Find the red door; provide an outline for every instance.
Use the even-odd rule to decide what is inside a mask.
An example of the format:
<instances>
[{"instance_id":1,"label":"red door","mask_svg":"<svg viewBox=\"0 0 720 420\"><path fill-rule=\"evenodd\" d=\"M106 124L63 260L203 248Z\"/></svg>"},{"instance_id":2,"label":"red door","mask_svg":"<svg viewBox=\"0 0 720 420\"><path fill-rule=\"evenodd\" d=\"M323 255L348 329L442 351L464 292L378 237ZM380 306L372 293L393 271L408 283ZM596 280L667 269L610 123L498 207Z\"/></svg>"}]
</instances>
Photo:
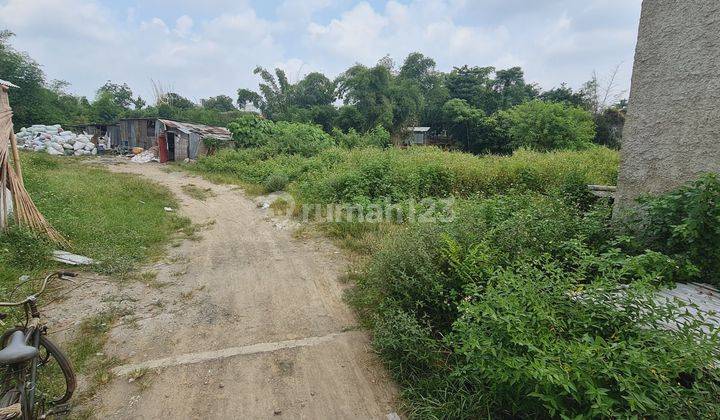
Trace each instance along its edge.
<instances>
[{"instance_id":1,"label":"red door","mask_svg":"<svg viewBox=\"0 0 720 420\"><path fill-rule=\"evenodd\" d=\"M158 139L159 159L160 163L164 163L168 161L168 153L167 142L166 137L164 133L160 133L162 134L159 134Z\"/></svg>"}]
</instances>

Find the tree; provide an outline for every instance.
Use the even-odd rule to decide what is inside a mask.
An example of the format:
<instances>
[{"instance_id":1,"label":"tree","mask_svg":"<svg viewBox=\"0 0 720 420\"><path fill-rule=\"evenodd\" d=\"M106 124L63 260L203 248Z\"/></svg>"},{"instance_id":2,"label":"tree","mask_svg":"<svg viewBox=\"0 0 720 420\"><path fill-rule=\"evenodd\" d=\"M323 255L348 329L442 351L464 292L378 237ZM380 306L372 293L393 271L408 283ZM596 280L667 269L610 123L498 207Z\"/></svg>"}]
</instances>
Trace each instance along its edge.
<instances>
[{"instance_id":1,"label":"tree","mask_svg":"<svg viewBox=\"0 0 720 420\"><path fill-rule=\"evenodd\" d=\"M392 104L392 132L397 133L409 126L417 124L423 105L423 97L421 89L419 85L413 81L409 80L400 80L394 82L390 88L389 93Z\"/></svg>"},{"instance_id":2,"label":"tree","mask_svg":"<svg viewBox=\"0 0 720 420\"><path fill-rule=\"evenodd\" d=\"M133 103L135 110L140 110L146 106L147 104L145 100L142 97L138 96L137 97L137 98L133 100Z\"/></svg>"},{"instance_id":3,"label":"tree","mask_svg":"<svg viewBox=\"0 0 720 420\"><path fill-rule=\"evenodd\" d=\"M345 105L339 108L337 116L334 121L334 126L339 128L344 131L352 129L359 131L363 131L364 127L368 125L365 117L355 106L349 105Z\"/></svg>"},{"instance_id":4,"label":"tree","mask_svg":"<svg viewBox=\"0 0 720 420\"><path fill-rule=\"evenodd\" d=\"M293 105L303 108L308 108L316 106L331 105L335 100L335 83L322 74L317 72L313 72L308 74L299 82L294 86L291 101Z\"/></svg>"},{"instance_id":5,"label":"tree","mask_svg":"<svg viewBox=\"0 0 720 420\"><path fill-rule=\"evenodd\" d=\"M493 92L491 88L493 82L491 76L495 70L493 67L469 67L466 65L462 67L455 67L446 78L446 82L451 98L464 100L469 104L477 108L483 109L487 113L491 113L495 108L495 104Z\"/></svg>"},{"instance_id":6,"label":"tree","mask_svg":"<svg viewBox=\"0 0 720 420\"><path fill-rule=\"evenodd\" d=\"M170 92L165 95L164 101L169 107L184 110L195 108L196 104L192 101L174 92Z\"/></svg>"},{"instance_id":7,"label":"tree","mask_svg":"<svg viewBox=\"0 0 720 420\"><path fill-rule=\"evenodd\" d=\"M585 96L581 91L575 92L572 88L568 87L566 83L562 83L559 88L554 88L541 94L539 98L544 101L551 102L563 103L589 110L591 107L587 101Z\"/></svg>"},{"instance_id":8,"label":"tree","mask_svg":"<svg viewBox=\"0 0 720 420\"><path fill-rule=\"evenodd\" d=\"M414 52L408 55L400 69L398 76L399 79L413 82L417 84L422 91L426 92L430 90L436 85L438 78L435 70L436 62L431 58L424 56L422 53Z\"/></svg>"},{"instance_id":9,"label":"tree","mask_svg":"<svg viewBox=\"0 0 720 420\"><path fill-rule=\"evenodd\" d=\"M241 88L237 91L238 96L237 101L238 106L243 110L248 104L252 104L255 108L260 109L262 98L258 93L247 89Z\"/></svg>"},{"instance_id":10,"label":"tree","mask_svg":"<svg viewBox=\"0 0 720 420\"><path fill-rule=\"evenodd\" d=\"M539 94L537 87L533 85L529 85L525 83L523 70L519 67L514 67L506 70L498 70L495 75L495 79L492 84L494 90L498 95L497 109L507 109L536 98Z\"/></svg>"},{"instance_id":11,"label":"tree","mask_svg":"<svg viewBox=\"0 0 720 420\"><path fill-rule=\"evenodd\" d=\"M622 135L626 117L627 107L626 109L627 101L622 101L612 107L606 109L602 114L595 116L595 122L597 126L597 133L593 142L615 149L619 149L622 142Z\"/></svg>"},{"instance_id":12,"label":"tree","mask_svg":"<svg viewBox=\"0 0 720 420\"><path fill-rule=\"evenodd\" d=\"M201 100L201 103L204 108L214 110L221 112L227 112L232 111L236 109L233 103L233 99L226 95L220 95Z\"/></svg>"},{"instance_id":13,"label":"tree","mask_svg":"<svg viewBox=\"0 0 720 420\"><path fill-rule=\"evenodd\" d=\"M261 99L258 104L261 111L267 118L276 119L285 112L290 105L289 99L292 93L292 88L285 73L282 69L277 68L274 75L267 70L261 67L256 67L253 73L260 76L263 82L259 84Z\"/></svg>"},{"instance_id":14,"label":"tree","mask_svg":"<svg viewBox=\"0 0 720 420\"><path fill-rule=\"evenodd\" d=\"M91 105L91 113L93 122L109 124L116 122L118 118L122 115L125 110L123 107L116 102L116 97L111 92L100 89L98 95Z\"/></svg>"},{"instance_id":15,"label":"tree","mask_svg":"<svg viewBox=\"0 0 720 420\"><path fill-rule=\"evenodd\" d=\"M443 107L443 112L446 122L454 139L467 151L471 150L472 143L476 142L480 127L482 126L485 115L483 111L473 107L465 100L456 98L448 101Z\"/></svg>"},{"instance_id":16,"label":"tree","mask_svg":"<svg viewBox=\"0 0 720 420\"><path fill-rule=\"evenodd\" d=\"M393 76L387 66L379 65L371 68L358 64L349 69L338 78L337 83L339 95L343 99L345 104L353 106L364 116L364 123L360 131L366 131L378 125L390 130L393 126L393 103L390 97L390 90Z\"/></svg>"},{"instance_id":17,"label":"tree","mask_svg":"<svg viewBox=\"0 0 720 420\"><path fill-rule=\"evenodd\" d=\"M535 100L499 113L499 117L506 125L514 149L523 147L541 151L546 151L558 149L581 149L591 145L595 135L595 124L592 116L588 111L560 103L554 103Z\"/></svg>"},{"instance_id":18,"label":"tree","mask_svg":"<svg viewBox=\"0 0 720 420\"><path fill-rule=\"evenodd\" d=\"M99 88L97 92L98 96L107 94L110 99L117 105L127 110L135 101L133 98L133 93L130 87L125 82L122 85L113 83L108 80L104 85Z\"/></svg>"}]
</instances>

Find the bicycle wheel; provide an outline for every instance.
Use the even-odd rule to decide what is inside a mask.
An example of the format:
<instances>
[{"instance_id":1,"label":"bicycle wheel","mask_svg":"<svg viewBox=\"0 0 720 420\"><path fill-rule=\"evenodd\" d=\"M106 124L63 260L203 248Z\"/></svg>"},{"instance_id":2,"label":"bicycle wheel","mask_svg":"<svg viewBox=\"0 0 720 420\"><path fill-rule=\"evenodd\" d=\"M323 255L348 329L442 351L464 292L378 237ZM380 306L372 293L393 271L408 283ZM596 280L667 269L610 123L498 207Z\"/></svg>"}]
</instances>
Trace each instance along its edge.
<instances>
[{"instance_id":1,"label":"bicycle wheel","mask_svg":"<svg viewBox=\"0 0 720 420\"><path fill-rule=\"evenodd\" d=\"M61 350L51 341L45 336L41 334L37 364L36 395L36 401L42 399L46 403L53 405L62 404L68 402L74 393L76 386L76 378L70 362Z\"/></svg>"},{"instance_id":2,"label":"bicycle wheel","mask_svg":"<svg viewBox=\"0 0 720 420\"><path fill-rule=\"evenodd\" d=\"M39 353L36 359L37 367L35 394L35 402L44 405L56 405L68 402L74 393L76 386L76 378L70 362L58 347L44 335L41 335L39 342ZM13 331L22 330L20 327L7 332L3 335L2 342L3 348Z\"/></svg>"}]
</instances>

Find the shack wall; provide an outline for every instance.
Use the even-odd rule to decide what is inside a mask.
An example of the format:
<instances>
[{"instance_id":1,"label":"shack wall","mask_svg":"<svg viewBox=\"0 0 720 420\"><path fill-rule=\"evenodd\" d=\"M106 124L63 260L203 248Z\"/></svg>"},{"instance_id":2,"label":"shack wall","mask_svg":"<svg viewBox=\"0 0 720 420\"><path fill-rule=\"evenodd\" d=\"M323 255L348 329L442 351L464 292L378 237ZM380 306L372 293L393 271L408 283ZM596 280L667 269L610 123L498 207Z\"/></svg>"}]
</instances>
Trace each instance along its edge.
<instances>
[{"instance_id":1,"label":"shack wall","mask_svg":"<svg viewBox=\"0 0 720 420\"><path fill-rule=\"evenodd\" d=\"M182 161L188 158L189 141L190 141L188 133L177 132L175 139L175 161Z\"/></svg>"}]
</instances>

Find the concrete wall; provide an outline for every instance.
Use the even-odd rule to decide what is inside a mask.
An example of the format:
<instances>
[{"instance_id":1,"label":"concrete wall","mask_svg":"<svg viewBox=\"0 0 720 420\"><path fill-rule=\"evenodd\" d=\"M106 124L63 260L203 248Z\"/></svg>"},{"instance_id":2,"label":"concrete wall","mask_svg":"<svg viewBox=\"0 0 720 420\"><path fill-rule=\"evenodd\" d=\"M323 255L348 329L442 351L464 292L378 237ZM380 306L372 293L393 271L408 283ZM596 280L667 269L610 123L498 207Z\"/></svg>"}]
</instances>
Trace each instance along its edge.
<instances>
[{"instance_id":1,"label":"concrete wall","mask_svg":"<svg viewBox=\"0 0 720 420\"><path fill-rule=\"evenodd\" d=\"M720 0L644 0L634 67L627 122L625 126L621 156L622 160L616 210L621 210L632 203L640 195L662 193L695 178L701 173L720 172Z\"/></svg>"}]
</instances>

